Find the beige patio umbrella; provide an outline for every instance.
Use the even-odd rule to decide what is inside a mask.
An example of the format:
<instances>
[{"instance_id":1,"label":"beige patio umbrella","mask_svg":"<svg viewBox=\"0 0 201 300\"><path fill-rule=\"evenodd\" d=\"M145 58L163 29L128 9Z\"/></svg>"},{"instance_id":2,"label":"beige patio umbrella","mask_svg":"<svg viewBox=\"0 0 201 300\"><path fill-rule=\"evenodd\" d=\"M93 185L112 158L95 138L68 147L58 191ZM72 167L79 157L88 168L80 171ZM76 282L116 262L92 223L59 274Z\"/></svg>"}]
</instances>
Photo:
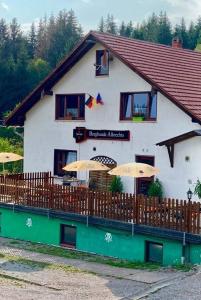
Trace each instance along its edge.
<instances>
[{"instance_id":1,"label":"beige patio umbrella","mask_svg":"<svg viewBox=\"0 0 201 300\"><path fill-rule=\"evenodd\" d=\"M0 163L2 163L3 165L3 173L4 171L4 165L5 163L10 162L19 161L17 160L22 160L23 158L23 157L17 154L13 153L5 152L1 152L0 155Z\"/></svg>"},{"instance_id":2,"label":"beige patio umbrella","mask_svg":"<svg viewBox=\"0 0 201 300\"><path fill-rule=\"evenodd\" d=\"M63 169L63 170L68 171L96 171L100 170L105 171L107 171L111 168L109 168L105 165L99 162L91 160L79 160L81 161L76 161L66 165Z\"/></svg>"},{"instance_id":3,"label":"beige patio umbrella","mask_svg":"<svg viewBox=\"0 0 201 300\"><path fill-rule=\"evenodd\" d=\"M68 171L102 171L107 171L111 169L107 167L107 166L102 163L96 161L90 160L79 160L81 161L76 161L66 165L63 169L63 170ZM87 173L86 176L87 178Z\"/></svg>"},{"instance_id":4,"label":"beige patio umbrella","mask_svg":"<svg viewBox=\"0 0 201 300\"><path fill-rule=\"evenodd\" d=\"M108 172L110 175L125 176L133 177L137 178L144 177L150 177L159 173L159 169L154 167L147 164L139 163L126 163L128 164L123 164L116 167Z\"/></svg>"},{"instance_id":5,"label":"beige patio umbrella","mask_svg":"<svg viewBox=\"0 0 201 300\"><path fill-rule=\"evenodd\" d=\"M138 163L132 162L134 163L129 163L120 165L116 167L108 172L111 175L122 176L135 177L133 178L149 177L153 176L159 173L159 169L154 167L147 164L142 163ZM134 193L136 194L136 183L135 185L135 189Z\"/></svg>"},{"instance_id":6,"label":"beige patio umbrella","mask_svg":"<svg viewBox=\"0 0 201 300\"><path fill-rule=\"evenodd\" d=\"M148 164L138 163L132 162L134 163L129 163L120 165L116 167L108 172L110 175L123 176L127 176L136 178L145 177L150 177L155 175L159 173L159 169L149 165ZM134 233L134 224L132 220L132 236ZM136 183L135 185L135 189L134 193L136 196Z\"/></svg>"}]
</instances>

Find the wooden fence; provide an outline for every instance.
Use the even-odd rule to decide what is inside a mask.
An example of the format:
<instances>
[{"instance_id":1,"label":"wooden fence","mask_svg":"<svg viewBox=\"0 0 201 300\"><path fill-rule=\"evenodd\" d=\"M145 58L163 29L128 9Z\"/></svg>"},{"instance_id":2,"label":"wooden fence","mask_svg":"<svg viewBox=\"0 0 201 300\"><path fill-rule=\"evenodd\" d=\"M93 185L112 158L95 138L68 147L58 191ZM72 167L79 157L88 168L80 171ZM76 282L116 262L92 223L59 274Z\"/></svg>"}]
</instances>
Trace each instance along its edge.
<instances>
[{"instance_id":1,"label":"wooden fence","mask_svg":"<svg viewBox=\"0 0 201 300\"><path fill-rule=\"evenodd\" d=\"M136 196L132 194L120 193L114 193L103 191L95 191L79 187L71 187L54 184L50 173L29 173L27 174L21 174L5 176L0 176L0 202L42 208L50 209L100 217L110 219L163 228L173 229L178 231L189 232L195 234L201 234L201 204L198 202L190 202L181 200L150 198L143 196Z\"/></svg>"}]
</instances>

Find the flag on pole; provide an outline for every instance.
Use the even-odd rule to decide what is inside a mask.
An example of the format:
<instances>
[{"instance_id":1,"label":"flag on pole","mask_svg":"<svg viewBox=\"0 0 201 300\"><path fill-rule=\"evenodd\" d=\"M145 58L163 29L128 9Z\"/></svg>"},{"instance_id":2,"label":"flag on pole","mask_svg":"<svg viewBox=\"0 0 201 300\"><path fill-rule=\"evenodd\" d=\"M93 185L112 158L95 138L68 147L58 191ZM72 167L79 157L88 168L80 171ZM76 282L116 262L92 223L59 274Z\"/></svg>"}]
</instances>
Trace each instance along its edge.
<instances>
[{"instance_id":1,"label":"flag on pole","mask_svg":"<svg viewBox=\"0 0 201 300\"><path fill-rule=\"evenodd\" d=\"M102 100L102 98L100 94L99 92L96 98L96 103L99 104L103 105L104 103Z\"/></svg>"},{"instance_id":2,"label":"flag on pole","mask_svg":"<svg viewBox=\"0 0 201 300\"><path fill-rule=\"evenodd\" d=\"M86 101L85 104L88 108L92 109L97 103L96 104L97 101L93 96L89 95L89 97Z\"/></svg>"},{"instance_id":3,"label":"flag on pole","mask_svg":"<svg viewBox=\"0 0 201 300\"><path fill-rule=\"evenodd\" d=\"M89 96L90 97L86 100L85 105L89 108L91 109L93 105L93 98L90 94Z\"/></svg>"}]
</instances>

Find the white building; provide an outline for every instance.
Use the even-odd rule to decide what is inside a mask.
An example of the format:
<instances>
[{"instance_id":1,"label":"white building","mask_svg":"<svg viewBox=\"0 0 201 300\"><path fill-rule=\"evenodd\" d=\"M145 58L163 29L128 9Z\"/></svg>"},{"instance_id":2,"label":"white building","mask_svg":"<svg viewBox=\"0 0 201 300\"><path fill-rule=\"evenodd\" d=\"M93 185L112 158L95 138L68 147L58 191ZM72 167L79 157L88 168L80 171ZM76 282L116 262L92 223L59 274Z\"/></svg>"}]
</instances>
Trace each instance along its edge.
<instances>
[{"instance_id":1,"label":"white building","mask_svg":"<svg viewBox=\"0 0 201 300\"><path fill-rule=\"evenodd\" d=\"M47 171L52 171L54 175L62 175L62 166L73 160L90 159L103 156L108 158L107 162L119 164L136 161L150 163L161 169L158 177L164 186L165 196L184 199L189 186L193 191L197 178L201 178L201 80L201 54L179 48L177 42L171 47L94 32L90 32L74 50L10 115L6 121L7 125L24 125L24 172ZM90 95L96 98L99 93L104 104L97 104L91 109L85 104ZM123 178L125 191L134 192L134 178ZM147 190L147 183L150 179L138 179L137 190L141 192ZM81 142L75 139L75 134L81 134ZM78 174L81 178L85 178L86 174ZM135 121L140 114L141 122Z\"/></svg>"}]
</instances>

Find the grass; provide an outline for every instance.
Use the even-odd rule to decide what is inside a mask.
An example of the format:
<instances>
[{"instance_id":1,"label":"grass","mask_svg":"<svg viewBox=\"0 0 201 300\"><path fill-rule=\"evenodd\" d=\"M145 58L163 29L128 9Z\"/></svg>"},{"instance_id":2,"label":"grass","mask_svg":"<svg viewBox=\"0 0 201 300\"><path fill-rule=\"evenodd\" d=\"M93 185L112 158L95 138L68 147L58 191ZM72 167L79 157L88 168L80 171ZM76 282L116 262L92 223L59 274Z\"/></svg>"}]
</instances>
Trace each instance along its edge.
<instances>
[{"instance_id":1,"label":"grass","mask_svg":"<svg viewBox=\"0 0 201 300\"><path fill-rule=\"evenodd\" d=\"M16 256L4 255L4 258L6 258L8 262L13 263L15 263L21 265L26 265L32 268L45 269L61 270L67 272L80 272L85 273L87 272L83 271L78 268L72 266L57 264L45 262L36 261L28 259L26 259Z\"/></svg>"},{"instance_id":2,"label":"grass","mask_svg":"<svg viewBox=\"0 0 201 300\"><path fill-rule=\"evenodd\" d=\"M47 255L57 256L69 259L78 259L83 260L88 262L92 262L109 265L110 266L115 267L146 270L153 271L161 269L161 265L156 263L143 262L137 261L131 261L112 258L87 253L63 248L54 246L51 246L30 242L11 241L8 243L14 246L14 247L19 248L26 250L43 254L49 254ZM185 272L192 270L193 266L189 264L182 265L180 264L176 264L172 266L172 269ZM69 271L71 267L67 266L66 271ZM53 268L53 265L50 267ZM63 270L63 265L62 268Z\"/></svg>"},{"instance_id":3,"label":"grass","mask_svg":"<svg viewBox=\"0 0 201 300\"><path fill-rule=\"evenodd\" d=\"M10 241L11 246L12 245L14 245L17 244L15 245L20 244L20 242L15 240L14 240Z\"/></svg>"},{"instance_id":4,"label":"grass","mask_svg":"<svg viewBox=\"0 0 201 300\"><path fill-rule=\"evenodd\" d=\"M179 271L188 272L192 270L193 268L194 267L190 264L176 264L172 266L173 268L174 269Z\"/></svg>"},{"instance_id":5,"label":"grass","mask_svg":"<svg viewBox=\"0 0 201 300\"><path fill-rule=\"evenodd\" d=\"M69 259L78 259L86 261L91 262L99 263L109 265L115 267L134 269L155 270L161 269L159 264L150 263L146 263L137 261L130 261L111 258L100 256L94 254L90 254L73 250L70 250L58 247L52 246L42 245L35 243L29 242L23 243L23 242L19 244L16 246L22 248L25 250L46 254L54 256L57 256Z\"/></svg>"}]
</instances>

